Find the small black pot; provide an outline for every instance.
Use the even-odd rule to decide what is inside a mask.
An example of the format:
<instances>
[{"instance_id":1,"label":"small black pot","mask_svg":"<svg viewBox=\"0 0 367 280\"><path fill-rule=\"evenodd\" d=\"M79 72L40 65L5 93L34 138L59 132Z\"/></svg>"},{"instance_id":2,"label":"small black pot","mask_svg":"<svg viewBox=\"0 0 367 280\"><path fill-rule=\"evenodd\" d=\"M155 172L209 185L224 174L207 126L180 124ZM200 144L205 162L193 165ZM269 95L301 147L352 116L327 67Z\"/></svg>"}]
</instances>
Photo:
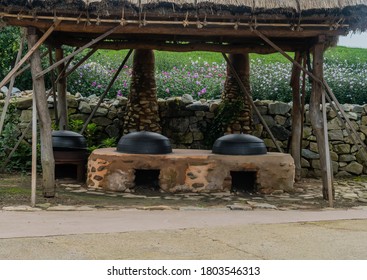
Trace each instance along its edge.
<instances>
[{"instance_id":1,"label":"small black pot","mask_svg":"<svg viewBox=\"0 0 367 280\"><path fill-rule=\"evenodd\" d=\"M117 148L118 152L134 154L167 154L172 152L171 144L168 138L157 133L142 131L138 132L133 132L126 135L121 138L118 143Z\"/></svg>"},{"instance_id":2,"label":"small black pot","mask_svg":"<svg viewBox=\"0 0 367 280\"><path fill-rule=\"evenodd\" d=\"M52 138L53 150L56 151L62 151L81 150L87 150L87 145L86 140L84 136L72 131L62 130L60 131L53 131L52 134Z\"/></svg>"},{"instance_id":3,"label":"small black pot","mask_svg":"<svg viewBox=\"0 0 367 280\"><path fill-rule=\"evenodd\" d=\"M226 135L217 139L213 145L212 152L216 154L233 155L257 155L266 154L267 152L266 146L262 140L254 136L245 134L229 134L231 135Z\"/></svg>"}]
</instances>

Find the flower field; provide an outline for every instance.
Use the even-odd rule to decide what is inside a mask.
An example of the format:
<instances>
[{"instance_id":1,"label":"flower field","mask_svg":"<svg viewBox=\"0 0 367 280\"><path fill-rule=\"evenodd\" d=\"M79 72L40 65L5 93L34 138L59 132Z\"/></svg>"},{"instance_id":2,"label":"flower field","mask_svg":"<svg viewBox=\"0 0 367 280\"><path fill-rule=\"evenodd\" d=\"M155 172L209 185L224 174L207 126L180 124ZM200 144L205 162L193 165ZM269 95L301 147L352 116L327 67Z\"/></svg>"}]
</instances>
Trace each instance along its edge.
<instances>
[{"instance_id":1,"label":"flower field","mask_svg":"<svg viewBox=\"0 0 367 280\"><path fill-rule=\"evenodd\" d=\"M226 75L226 65L223 58L220 54L194 52L190 53L178 53L156 52L156 80L158 97L162 98L189 94L196 98L215 99L220 97ZM338 47L327 51L325 58L325 78L341 103L367 104L367 50ZM282 57L277 55L251 55L251 85L254 99L268 99L288 102L292 99L291 90L289 84L291 72L291 64ZM69 91L74 93L79 92L83 95L102 94L123 58L126 52L103 51L94 55L89 63L85 64L69 78ZM117 95L128 96L130 80L132 71L130 59L107 96L112 99ZM307 84L308 93L311 85Z\"/></svg>"}]
</instances>

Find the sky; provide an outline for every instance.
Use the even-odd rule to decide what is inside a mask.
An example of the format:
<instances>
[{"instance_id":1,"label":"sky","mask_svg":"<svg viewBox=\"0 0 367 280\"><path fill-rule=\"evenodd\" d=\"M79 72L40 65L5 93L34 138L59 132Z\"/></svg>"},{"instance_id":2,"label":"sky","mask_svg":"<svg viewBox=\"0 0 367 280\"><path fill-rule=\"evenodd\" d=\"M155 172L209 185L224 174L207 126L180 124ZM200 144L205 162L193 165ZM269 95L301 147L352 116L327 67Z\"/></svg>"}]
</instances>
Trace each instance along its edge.
<instances>
[{"instance_id":1,"label":"sky","mask_svg":"<svg viewBox=\"0 0 367 280\"><path fill-rule=\"evenodd\" d=\"M366 48L367 50L367 32L363 32L365 33L355 34L350 34L346 36L340 36L338 45L341 46L351 47L358 48Z\"/></svg>"}]
</instances>

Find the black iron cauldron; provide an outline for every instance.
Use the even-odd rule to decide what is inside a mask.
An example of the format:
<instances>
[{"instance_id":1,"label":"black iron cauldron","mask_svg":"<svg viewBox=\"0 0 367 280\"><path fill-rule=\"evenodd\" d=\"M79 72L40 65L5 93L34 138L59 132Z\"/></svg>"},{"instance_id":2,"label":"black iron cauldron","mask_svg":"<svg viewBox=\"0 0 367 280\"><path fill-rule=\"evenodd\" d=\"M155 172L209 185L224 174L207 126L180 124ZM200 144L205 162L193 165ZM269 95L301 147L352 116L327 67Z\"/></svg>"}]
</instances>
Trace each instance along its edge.
<instances>
[{"instance_id":1,"label":"black iron cauldron","mask_svg":"<svg viewBox=\"0 0 367 280\"><path fill-rule=\"evenodd\" d=\"M118 152L134 154L167 154L172 152L171 144L168 138L157 133L150 132L144 131L138 132L133 132L126 135L121 138L118 143L117 148Z\"/></svg>"},{"instance_id":2,"label":"black iron cauldron","mask_svg":"<svg viewBox=\"0 0 367 280\"><path fill-rule=\"evenodd\" d=\"M229 134L231 135L226 135L217 139L213 145L212 152L216 154L233 155L257 155L266 154L267 152L266 146L262 140L254 136L246 134Z\"/></svg>"},{"instance_id":3,"label":"black iron cauldron","mask_svg":"<svg viewBox=\"0 0 367 280\"><path fill-rule=\"evenodd\" d=\"M53 150L56 151L66 151L83 150L87 150L87 145L86 140L84 136L75 132L66 130L63 130L59 131L53 131L52 134L52 138Z\"/></svg>"}]
</instances>

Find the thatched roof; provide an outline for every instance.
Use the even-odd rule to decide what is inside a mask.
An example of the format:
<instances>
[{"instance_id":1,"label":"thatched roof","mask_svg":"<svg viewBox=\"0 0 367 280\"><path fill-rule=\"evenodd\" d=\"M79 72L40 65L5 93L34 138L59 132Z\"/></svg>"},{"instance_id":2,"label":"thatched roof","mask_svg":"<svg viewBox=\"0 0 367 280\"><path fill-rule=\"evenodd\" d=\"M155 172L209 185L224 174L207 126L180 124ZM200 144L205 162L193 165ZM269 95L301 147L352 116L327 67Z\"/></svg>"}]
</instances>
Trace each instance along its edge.
<instances>
[{"instance_id":1,"label":"thatched roof","mask_svg":"<svg viewBox=\"0 0 367 280\"><path fill-rule=\"evenodd\" d=\"M113 34L112 38L116 44L137 41L144 43L147 37L156 43L155 47L159 47L161 43L174 42L204 43L241 45L252 44L262 48L262 43L252 31L258 29L271 38L277 39L280 44L292 45L292 49L298 49L306 44L311 44L319 36L326 36L329 42L335 42L337 36L346 34L350 31L367 31L367 0L215 0L0 0L0 20L10 25L33 26L41 30L45 30L53 23L56 18L62 19L62 23L56 29L65 44L81 44L95 35L104 33L112 27L120 24L124 27ZM112 46L110 41L109 48L120 48L121 46ZM57 42L56 34L52 39ZM63 32L70 34L64 37Z\"/></svg>"}]
</instances>

